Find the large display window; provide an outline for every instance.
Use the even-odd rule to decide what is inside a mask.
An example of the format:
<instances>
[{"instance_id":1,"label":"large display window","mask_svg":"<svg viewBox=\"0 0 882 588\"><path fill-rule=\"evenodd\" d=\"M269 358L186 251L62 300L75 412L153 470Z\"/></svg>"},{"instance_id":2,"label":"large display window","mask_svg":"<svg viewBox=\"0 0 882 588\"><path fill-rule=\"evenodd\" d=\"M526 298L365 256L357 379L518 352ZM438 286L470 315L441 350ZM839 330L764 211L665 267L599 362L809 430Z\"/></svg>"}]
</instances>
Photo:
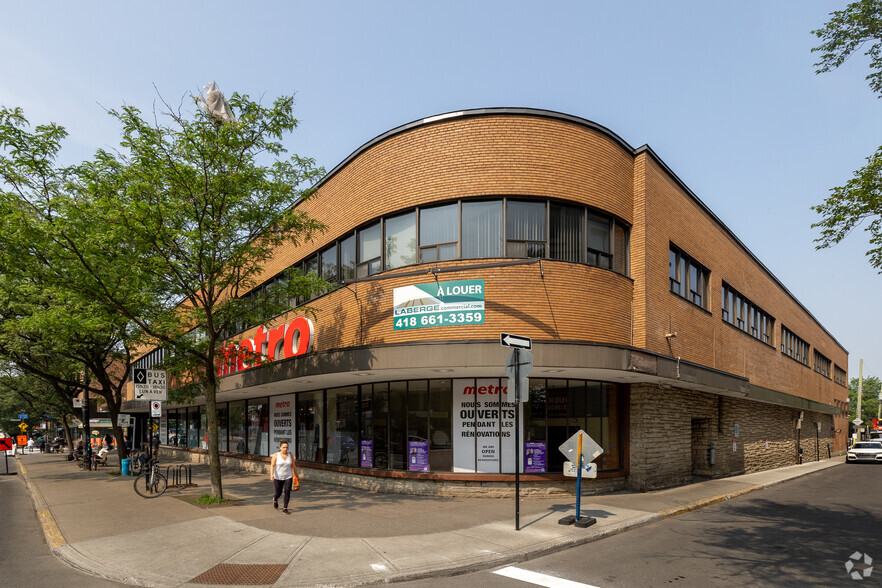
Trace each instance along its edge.
<instances>
[{"instance_id":1,"label":"large display window","mask_svg":"<svg viewBox=\"0 0 882 588\"><path fill-rule=\"evenodd\" d=\"M506 378L467 378L384 382L223 403L218 407L219 447L235 453L268 456L282 440L293 440L297 460L355 467L419 472L514 473L518 451L515 441L515 399L509 395ZM562 473L564 457L557 448L581 428L605 450L595 462L601 472L624 469L623 386L584 379L529 379L529 400L518 407L521 421L521 471L525 473ZM207 434L202 410L193 407L168 412L168 443L192 447Z\"/></svg>"}]
</instances>

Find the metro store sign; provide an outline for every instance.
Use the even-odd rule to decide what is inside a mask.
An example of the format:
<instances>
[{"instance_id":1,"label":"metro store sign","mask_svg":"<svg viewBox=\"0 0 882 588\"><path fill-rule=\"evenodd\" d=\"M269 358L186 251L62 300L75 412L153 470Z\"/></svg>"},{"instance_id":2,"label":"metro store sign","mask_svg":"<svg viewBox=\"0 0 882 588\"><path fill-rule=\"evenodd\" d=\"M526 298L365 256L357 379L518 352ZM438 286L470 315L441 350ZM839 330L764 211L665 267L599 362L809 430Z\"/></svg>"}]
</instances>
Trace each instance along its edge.
<instances>
[{"instance_id":1,"label":"metro store sign","mask_svg":"<svg viewBox=\"0 0 882 588\"><path fill-rule=\"evenodd\" d=\"M270 330L263 326L259 326L253 338L243 340L222 349L217 364L217 376L225 376L277 361L305 354L312 350L314 341L314 325L310 319L300 316L288 324L284 324Z\"/></svg>"}]
</instances>

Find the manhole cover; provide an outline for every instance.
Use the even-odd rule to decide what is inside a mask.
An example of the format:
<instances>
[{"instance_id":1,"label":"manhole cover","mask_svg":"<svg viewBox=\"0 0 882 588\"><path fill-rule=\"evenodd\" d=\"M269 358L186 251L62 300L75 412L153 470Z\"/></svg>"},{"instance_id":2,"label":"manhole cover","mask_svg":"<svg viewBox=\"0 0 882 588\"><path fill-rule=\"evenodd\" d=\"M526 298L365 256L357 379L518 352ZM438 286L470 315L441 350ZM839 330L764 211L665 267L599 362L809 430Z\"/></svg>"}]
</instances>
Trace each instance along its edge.
<instances>
[{"instance_id":1,"label":"manhole cover","mask_svg":"<svg viewBox=\"0 0 882 588\"><path fill-rule=\"evenodd\" d=\"M231 564L223 563L217 565L189 581L189 583L202 584L237 585L273 585L287 568L287 564Z\"/></svg>"}]
</instances>

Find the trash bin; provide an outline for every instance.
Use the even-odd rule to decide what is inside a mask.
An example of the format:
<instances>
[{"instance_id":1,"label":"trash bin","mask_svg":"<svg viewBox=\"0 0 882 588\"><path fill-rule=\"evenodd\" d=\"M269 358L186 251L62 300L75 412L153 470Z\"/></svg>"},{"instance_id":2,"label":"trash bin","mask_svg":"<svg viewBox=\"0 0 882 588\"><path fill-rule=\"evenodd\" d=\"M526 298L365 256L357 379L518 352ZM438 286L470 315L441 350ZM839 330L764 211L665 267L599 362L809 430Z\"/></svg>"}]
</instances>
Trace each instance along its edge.
<instances>
[{"instance_id":1,"label":"trash bin","mask_svg":"<svg viewBox=\"0 0 882 588\"><path fill-rule=\"evenodd\" d=\"M121 460L121 475L124 476L129 476L130 474L130 459L126 458L126 459Z\"/></svg>"}]
</instances>

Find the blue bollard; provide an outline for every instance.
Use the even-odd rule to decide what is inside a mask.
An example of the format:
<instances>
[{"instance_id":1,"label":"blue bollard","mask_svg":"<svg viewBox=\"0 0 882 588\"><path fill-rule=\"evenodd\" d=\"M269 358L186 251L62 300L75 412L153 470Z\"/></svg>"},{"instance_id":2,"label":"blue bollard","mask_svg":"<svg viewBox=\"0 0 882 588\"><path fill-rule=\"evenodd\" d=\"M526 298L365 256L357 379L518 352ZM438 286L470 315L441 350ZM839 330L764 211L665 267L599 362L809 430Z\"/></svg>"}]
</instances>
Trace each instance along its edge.
<instances>
[{"instance_id":1,"label":"blue bollard","mask_svg":"<svg viewBox=\"0 0 882 588\"><path fill-rule=\"evenodd\" d=\"M126 458L126 459L121 460L121 475L124 476L129 476L130 474L130 459Z\"/></svg>"}]
</instances>

